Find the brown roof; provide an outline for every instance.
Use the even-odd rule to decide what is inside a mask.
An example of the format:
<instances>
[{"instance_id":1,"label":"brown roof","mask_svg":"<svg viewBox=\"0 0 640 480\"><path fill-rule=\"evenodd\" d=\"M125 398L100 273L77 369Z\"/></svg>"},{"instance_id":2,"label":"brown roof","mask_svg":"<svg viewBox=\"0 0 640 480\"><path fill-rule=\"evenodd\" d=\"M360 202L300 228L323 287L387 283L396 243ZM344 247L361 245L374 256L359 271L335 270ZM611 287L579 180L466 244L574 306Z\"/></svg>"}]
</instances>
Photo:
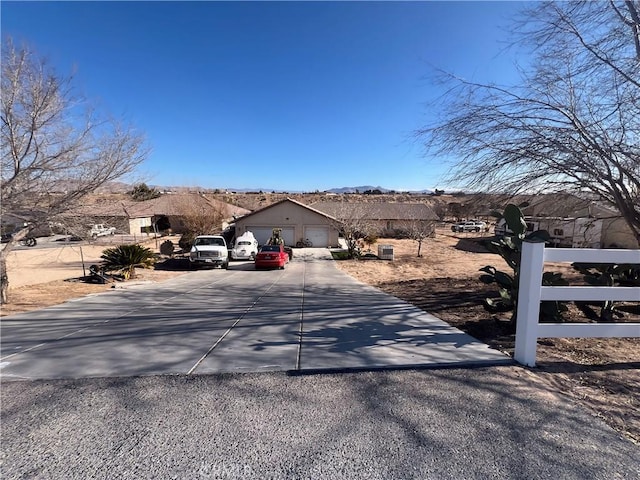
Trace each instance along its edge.
<instances>
[{"instance_id":1,"label":"brown roof","mask_svg":"<svg viewBox=\"0 0 640 480\"><path fill-rule=\"evenodd\" d=\"M244 219L258 213L271 208L282 203L289 202L311 211L320 215L326 217L330 220L337 220L329 214L309 206L290 198L284 199L269 205L262 208L249 213L242 218Z\"/></svg>"},{"instance_id":2,"label":"brown roof","mask_svg":"<svg viewBox=\"0 0 640 480\"><path fill-rule=\"evenodd\" d=\"M347 202L321 202L312 203L312 207L336 218L344 218L350 211L357 210L363 218L367 218L371 220L438 220L438 217L430 206L423 203L393 203L389 202L385 203Z\"/></svg>"},{"instance_id":3,"label":"brown roof","mask_svg":"<svg viewBox=\"0 0 640 480\"><path fill-rule=\"evenodd\" d=\"M185 205L191 205L196 210L210 207L222 210L225 214L226 218L238 217L246 214L251 211L202 194L166 194L157 198L140 202L129 202L125 207L130 218L150 217L156 215L178 216L184 215L185 209Z\"/></svg>"},{"instance_id":4,"label":"brown roof","mask_svg":"<svg viewBox=\"0 0 640 480\"><path fill-rule=\"evenodd\" d=\"M86 205L73 210L68 214L75 215L83 215L140 218L162 215L171 216L179 216L185 214L185 205L193 206L196 211L206 208L219 208L224 212L226 218L238 217L247 214L249 210L199 194L165 194L157 198L139 202L130 201L108 202L91 205Z\"/></svg>"}]
</instances>

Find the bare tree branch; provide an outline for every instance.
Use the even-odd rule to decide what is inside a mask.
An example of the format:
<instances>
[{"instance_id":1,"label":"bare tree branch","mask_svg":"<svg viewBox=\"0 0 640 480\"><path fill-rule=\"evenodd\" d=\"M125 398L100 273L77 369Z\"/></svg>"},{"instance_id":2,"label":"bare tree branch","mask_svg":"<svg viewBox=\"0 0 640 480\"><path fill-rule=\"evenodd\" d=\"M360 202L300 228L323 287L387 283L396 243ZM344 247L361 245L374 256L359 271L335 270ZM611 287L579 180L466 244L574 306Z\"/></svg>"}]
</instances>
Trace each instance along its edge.
<instances>
[{"instance_id":1,"label":"bare tree branch","mask_svg":"<svg viewBox=\"0 0 640 480\"><path fill-rule=\"evenodd\" d=\"M130 174L149 154L141 134L113 119L101 117L84 102L72 94L72 78L61 77L44 61L27 48L16 48L9 38L2 44L2 104L0 110L1 125L0 193L2 197L0 212L2 216L9 213L26 221L27 227L6 244L0 254L2 302L6 302L8 293L8 279L6 273L6 256L20 238L27 235L28 231L61 218L61 214L75 208L82 198L104 184Z\"/></svg>"},{"instance_id":2,"label":"bare tree branch","mask_svg":"<svg viewBox=\"0 0 640 480\"><path fill-rule=\"evenodd\" d=\"M440 120L417 132L430 152L450 156L457 155L459 159L452 169L449 180L471 189L506 192L510 194L560 191L595 197L616 207L640 242L640 59L638 43L640 1L611 1L607 2L548 2L536 4L524 12L522 23L516 24L515 31L520 45L531 46L532 58L529 70L521 72L522 83L509 87L471 82L452 76L448 76L449 89L438 106L442 116Z\"/></svg>"}]
</instances>

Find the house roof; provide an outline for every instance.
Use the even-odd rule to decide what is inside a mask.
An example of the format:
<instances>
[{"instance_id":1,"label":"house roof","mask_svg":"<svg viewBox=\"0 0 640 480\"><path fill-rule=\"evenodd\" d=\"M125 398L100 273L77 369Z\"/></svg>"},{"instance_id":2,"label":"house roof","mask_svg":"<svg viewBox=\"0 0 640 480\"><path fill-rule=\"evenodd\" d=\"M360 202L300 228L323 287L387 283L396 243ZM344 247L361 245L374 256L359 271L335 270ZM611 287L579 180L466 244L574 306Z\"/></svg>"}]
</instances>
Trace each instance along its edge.
<instances>
[{"instance_id":1,"label":"house roof","mask_svg":"<svg viewBox=\"0 0 640 480\"><path fill-rule=\"evenodd\" d=\"M298 206L334 221L337 219L327 213L302 203L290 198L287 198L262 208L254 211L242 217L242 221L252 216L281 204L286 203L292 203Z\"/></svg>"},{"instance_id":2,"label":"house roof","mask_svg":"<svg viewBox=\"0 0 640 480\"><path fill-rule=\"evenodd\" d=\"M528 206L522 208L523 213L527 216L544 217L559 217L566 218L589 217L605 218L616 217L620 215L617 211L601 204L591 198L582 198L569 193L553 193L540 195L522 196L517 196L517 203L527 202Z\"/></svg>"},{"instance_id":3,"label":"house roof","mask_svg":"<svg viewBox=\"0 0 640 480\"><path fill-rule=\"evenodd\" d=\"M431 207L423 203L399 203L385 202L377 203L355 202L326 202L323 201L312 204L313 207L320 211L337 218L344 218L350 214L350 212L357 210L359 215L370 220L438 220L438 217Z\"/></svg>"},{"instance_id":4,"label":"house roof","mask_svg":"<svg viewBox=\"0 0 640 480\"><path fill-rule=\"evenodd\" d=\"M196 211L208 208L217 208L224 212L225 218L231 218L243 215L251 211L202 194L166 194L154 199L138 202L129 200L116 202L113 201L90 205L85 205L73 210L68 214L75 215L141 218L163 215L170 216L180 216L185 214L185 209L191 208Z\"/></svg>"},{"instance_id":5,"label":"house roof","mask_svg":"<svg viewBox=\"0 0 640 480\"><path fill-rule=\"evenodd\" d=\"M166 194L154 199L138 202L130 202L124 206L127 213L130 218L138 218L155 216L159 215L174 216L184 215L185 211L185 207L200 210L204 208L213 208L220 209L224 214L226 218L238 217L246 214L251 211L202 194Z\"/></svg>"}]
</instances>

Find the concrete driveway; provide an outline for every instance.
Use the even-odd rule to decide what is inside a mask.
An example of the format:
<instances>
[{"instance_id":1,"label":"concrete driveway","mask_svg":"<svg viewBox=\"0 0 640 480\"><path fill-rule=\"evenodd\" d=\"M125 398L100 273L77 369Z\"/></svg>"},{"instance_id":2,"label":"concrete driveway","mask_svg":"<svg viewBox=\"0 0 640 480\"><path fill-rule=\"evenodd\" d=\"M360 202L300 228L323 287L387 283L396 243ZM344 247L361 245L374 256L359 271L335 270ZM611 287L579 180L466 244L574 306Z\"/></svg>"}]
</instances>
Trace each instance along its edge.
<instances>
[{"instance_id":1,"label":"concrete driveway","mask_svg":"<svg viewBox=\"0 0 640 480\"><path fill-rule=\"evenodd\" d=\"M511 363L509 358L405 302L358 282L336 269L326 249L300 249L285 270L255 271L251 263L232 263L229 270L204 270L191 273L161 284L131 286L34 312L2 318L0 372L3 379L37 379L229 372L300 371L382 368L386 367L492 365Z\"/></svg>"}]
</instances>

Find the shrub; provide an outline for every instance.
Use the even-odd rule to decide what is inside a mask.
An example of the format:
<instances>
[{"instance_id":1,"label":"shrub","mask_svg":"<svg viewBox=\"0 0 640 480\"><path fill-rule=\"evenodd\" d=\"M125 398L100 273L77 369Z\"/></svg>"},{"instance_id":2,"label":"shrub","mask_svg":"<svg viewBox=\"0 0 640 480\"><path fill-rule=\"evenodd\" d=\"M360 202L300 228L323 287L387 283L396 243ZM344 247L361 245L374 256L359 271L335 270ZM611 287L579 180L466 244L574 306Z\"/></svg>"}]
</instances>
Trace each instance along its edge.
<instances>
[{"instance_id":1,"label":"shrub","mask_svg":"<svg viewBox=\"0 0 640 480\"><path fill-rule=\"evenodd\" d=\"M331 254L334 260L346 260L351 258L348 252L346 251L332 251Z\"/></svg>"},{"instance_id":2,"label":"shrub","mask_svg":"<svg viewBox=\"0 0 640 480\"><path fill-rule=\"evenodd\" d=\"M179 246L182 250L184 252L189 252L191 249L195 240L196 235L192 233L186 233L181 236L181 237L179 241Z\"/></svg>"},{"instance_id":3,"label":"shrub","mask_svg":"<svg viewBox=\"0 0 640 480\"><path fill-rule=\"evenodd\" d=\"M167 256L172 256L175 250L173 242L170 240L165 240L160 246L160 253Z\"/></svg>"},{"instance_id":4,"label":"shrub","mask_svg":"<svg viewBox=\"0 0 640 480\"><path fill-rule=\"evenodd\" d=\"M103 260L102 264L105 270L110 271L117 271L121 273L125 279L135 278L135 267L151 268L155 261L155 257L153 251L140 245L135 244L131 245L122 245L104 250L101 256Z\"/></svg>"}]
</instances>

